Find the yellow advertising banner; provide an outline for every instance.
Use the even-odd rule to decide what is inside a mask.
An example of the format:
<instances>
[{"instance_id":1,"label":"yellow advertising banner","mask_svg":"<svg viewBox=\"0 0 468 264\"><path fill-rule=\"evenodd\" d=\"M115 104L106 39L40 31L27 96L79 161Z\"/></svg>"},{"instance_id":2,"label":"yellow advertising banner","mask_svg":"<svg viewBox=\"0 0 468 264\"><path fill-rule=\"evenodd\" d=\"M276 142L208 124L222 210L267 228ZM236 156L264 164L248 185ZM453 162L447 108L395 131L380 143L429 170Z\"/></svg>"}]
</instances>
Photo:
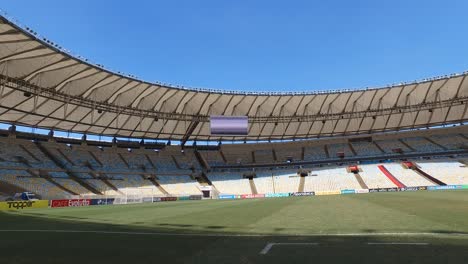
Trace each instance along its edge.
<instances>
[{"instance_id":1,"label":"yellow advertising banner","mask_svg":"<svg viewBox=\"0 0 468 264\"><path fill-rule=\"evenodd\" d=\"M48 207L48 200L36 200L34 201L14 201L0 202L0 210L18 210L34 208L44 208Z\"/></svg>"},{"instance_id":2,"label":"yellow advertising banner","mask_svg":"<svg viewBox=\"0 0 468 264\"><path fill-rule=\"evenodd\" d=\"M341 194L341 191L319 191L315 192L315 195L332 195Z\"/></svg>"}]
</instances>

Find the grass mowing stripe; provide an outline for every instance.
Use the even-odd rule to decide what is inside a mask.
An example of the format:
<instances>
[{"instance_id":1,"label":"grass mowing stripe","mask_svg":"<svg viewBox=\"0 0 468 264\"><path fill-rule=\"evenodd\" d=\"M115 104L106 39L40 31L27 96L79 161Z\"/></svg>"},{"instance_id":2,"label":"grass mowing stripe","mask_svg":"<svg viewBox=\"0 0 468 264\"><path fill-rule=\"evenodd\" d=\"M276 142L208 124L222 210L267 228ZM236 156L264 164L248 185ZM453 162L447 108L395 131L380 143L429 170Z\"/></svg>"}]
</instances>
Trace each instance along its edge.
<instances>
[{"instance_id":1,"label":"grass mowing stripe","mask_svg":"<svg viewBox=\"0 0 468 264\"><path fill-rule=\"evenodd\" d=\"M429 243L423 242L367 242L367 245L416 245L420 246L425 245L430 245Z\"/></svg>"},{"instance_id":2,"label":"grass mowing stripe","mask_svg":"<svg viewBox=\"0 0 468 264\"><path fill-rule=\"evenodd\" d=\"M273 246L283 245L284 246L314 246L319 245L319 243L313 242L302 242L304 243L296 242L290 242L292 243L286 242L282 242L278 243L276 242L274 243L267 243L267 245L261 250L259 254L264 255L265 255L271 250Z\"/></svg>"},{"instance_id":3,"label":"grass mowing stripe","mask_svg":"<svg viewBox=\"0 0 468 264\"><path fill-rule=\"evenodd\" d=\"M268 235L260 234L241 234L219 233L175 233L153 232L122 231L94 230L68 230L46 229L41 230L39 229L30 229L18 230L12 229L10 230L0 230L0 232L9 233L67 233L82 233L105 234L141 235L169 236L206 237L283 237L358 237L423 237L468 238L468 234L462 233L450 233L446 234L442 233L400 233L396 232L378 233L340 233L322 234L324 233L316 234L272 234Z\"/></svg>"}]
</instances>

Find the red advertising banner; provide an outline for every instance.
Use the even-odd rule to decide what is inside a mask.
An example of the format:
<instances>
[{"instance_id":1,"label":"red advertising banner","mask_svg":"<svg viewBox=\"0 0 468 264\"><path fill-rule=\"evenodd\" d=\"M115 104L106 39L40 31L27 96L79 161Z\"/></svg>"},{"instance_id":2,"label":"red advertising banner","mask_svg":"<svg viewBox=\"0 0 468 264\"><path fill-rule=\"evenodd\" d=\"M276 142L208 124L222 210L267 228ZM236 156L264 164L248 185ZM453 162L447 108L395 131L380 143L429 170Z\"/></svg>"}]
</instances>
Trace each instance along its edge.
<instances>
[{"instance_id":1,"label":"red advertising banner","mask_svg":"<svg viewBox=\"0 0 468 264\"><path fill-rule=\"evenodd\" d=\"M177 197L162 197L161 196L160 201L177 201Z\"/></svg>"},{"instance_id":2,"label":"red advertising banner","mask_svg":"<svg viewBox=\"0 0 468 264\"><path fill-rule=\"evenodd\" d=\"M74 207L85 206L89 206L91 202L91 199L71 199L69 200L51 200L51 202L50 204L52 208L63 207Z\"/></svg>"},{"instance_id":3,"label":"red advertising banner","mask_svg":"<svg viewBox=\"0 0 468 264\"><path fill-rule=\"evenodd\" d=\"M266 196L263 194L244 194L239 198L244 199L260 198L264 198Z\"/></svg>"}]
</instances>

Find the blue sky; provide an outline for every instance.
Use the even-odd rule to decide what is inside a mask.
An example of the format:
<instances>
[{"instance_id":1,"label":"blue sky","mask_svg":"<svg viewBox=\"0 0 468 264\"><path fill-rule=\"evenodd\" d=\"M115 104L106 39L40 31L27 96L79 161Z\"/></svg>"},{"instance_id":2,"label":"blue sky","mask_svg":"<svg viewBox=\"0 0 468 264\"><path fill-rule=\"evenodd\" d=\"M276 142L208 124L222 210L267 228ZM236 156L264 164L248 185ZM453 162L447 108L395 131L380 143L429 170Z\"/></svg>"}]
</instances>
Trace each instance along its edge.
<instances>
[{"instance_id":1,"label":"blue sky","mask_svg":"<svg viewBox=\"0 0 468 264\"><path fill-rule=\"evenodd\" d=\"M132 74L149 81L158 81L194 87L215 88L250 91L305 91L379 86L404 81L408 81L468 70L468 37L466 33L468 26L468 1L403 1L399 0L385 1L358 0L354 1L271 1L240 0L236 1L202 0L172 1L112 1L108 0L52 1L2 1L0 8L11 16L62 46L95 62L116 70Z\"/></svg>"}]
</instances>

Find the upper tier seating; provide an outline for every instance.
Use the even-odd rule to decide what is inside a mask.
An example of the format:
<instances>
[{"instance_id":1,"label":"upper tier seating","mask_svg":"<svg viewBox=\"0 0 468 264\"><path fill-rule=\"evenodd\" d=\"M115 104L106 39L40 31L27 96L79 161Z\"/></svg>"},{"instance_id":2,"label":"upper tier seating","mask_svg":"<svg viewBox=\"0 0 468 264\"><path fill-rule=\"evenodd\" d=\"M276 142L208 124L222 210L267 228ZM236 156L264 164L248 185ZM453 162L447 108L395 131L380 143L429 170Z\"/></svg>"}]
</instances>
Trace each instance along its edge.
<instances>
[{"instance_id":1,"label":"upper tier seating","mask_svg":"<svg viewBox=\"0 0 468 264\"><path fill-rule=\"evenodd\" d=\"M229 148L229 150L227 150L223 149L223 152L226 158L228 164L248 164L253 162L252 157L252 152L250 151L239 148Z\"/></svg>"},{"instance_id":2,"label":"upper tier seating","mask_svg":"<svg viewBox=\"0 0 468 264\"><path fill-rule=\"evenodd\" d=\"M147 170L155 170L154 166L153 165L148 159L145 155L137 153L123 153L121 155L129 165L130 169L136 169L138 170L144 168Z\"/></svg>"},{"instance_id":3,"label":"upper tier seating","mask_svg":"<svg viewBox=\"0 0 468 264\"><path fill-rule=\"evenodd\" d=\"M284 147L286 148L280 148L275 150L278 163L279 162L285 162L289 159L292 159L292 161L298 161L302 160L302 147L292 148Z\"/></svg>"},{"instance_id":4,"label":"upper tier seating","mask_svg":"<svg viewBox=\"0 0 468 264\"><path fill-rule=\"evenodd\" d=\"M354 149L359 156L369 156L382 155L382 151L380 151L374 143L370 142L355 142L351 143Z\"/></svg>"},{"instance_id":5,"label":"upper tier seating","mask_svg":"<svg viewBox=\"0 0 468 264\"><path fill-rule=\"evenodd\" d=\"M211 166L220 166L225 165L225 163L219 151L205 151L201 150L200 153L208 163L210 167Z\"/></svg>"},{"instance_id":6,"label":"upper tier seating","mask_svg":"<svg viewBox=\"0 0 468 264\"><path fill-rule=\"evenodd\" d=\"M431 139L438 144L450 149L459 149L464 146L468 146L468 143L466 139L465 139L460 135L433 135L435 136L431 136Z\"/></svg>"},{"instance_id":7,"label":"upper tier seating","mask_svg":"<svg viewBox=\"0 0 468 264\"><path fill-rule=\"evenodd\" d=\"M274 162L274 160L273 153L271 149L267 149L269 150L260 150L254 151L255 158L255 162L258 163L270 163Z\"/></svg>"},{"instance_id":8,"label":"upper tier seating","mask_svg":"<svg viewBox=\"0 0 468 264\"><path fill-rule=\"evenodd\" d=\"M346 157L350 157L354 156L348 144L342 143L338 143L336 144L329 144L328 147L330 157L336 158L337 157L338 157L337 153L343 152L345 156Z\"/></svg>"},{"instance_id":9,"label":"upper tier seating","mask_svg":"<svg viewBox=\"0 0 468 264\"><path fill-rule=\"evenodd\" d=\"M384 152L390 154L394 154L393 150L396 149L400 149L404 152L411 152L411 149L410 149L398 140L376 140L375 142L382 148Z\"/></svg>"},{"instance_id":10,"label":"upper tier seating","mask_svg":"<svg viewBox=\"0 0 468 264\"><path fill-rule=\"evenodd\" d=\"M313 147L305 147L304 150L304 160L310 160L308 161L316 160L320 160L328 158L325 152L324 146L315 146Z\"/></svg>"},{"instance_id":11,"label":"upper tier seating","mask_svg":"<svg viewBox=\"0 0 468 264\"><path fill-rule=\"evenodd\" d=\"M401 139L410 146L417 151L424 152L439 151L443 150L442 148L428 141L427 139L418 137L412 137L414 138L409 138Z\"/></svg>"}]
</instances>

